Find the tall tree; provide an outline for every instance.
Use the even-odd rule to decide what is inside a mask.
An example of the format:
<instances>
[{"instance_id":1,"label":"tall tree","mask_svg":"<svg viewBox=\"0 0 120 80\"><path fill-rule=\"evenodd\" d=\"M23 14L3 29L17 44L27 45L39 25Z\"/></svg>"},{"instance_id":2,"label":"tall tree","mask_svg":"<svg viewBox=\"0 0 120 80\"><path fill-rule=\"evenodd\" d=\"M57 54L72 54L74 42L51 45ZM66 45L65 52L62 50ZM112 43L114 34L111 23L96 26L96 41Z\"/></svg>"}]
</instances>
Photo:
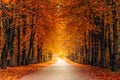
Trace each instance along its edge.
<instances>
[{"instance_id":1,"label":"tall tree","mask_svg":"<svg viewBox=\"0 0 120 80\"><path fill-rule=\"evenodd\" d=\"M113 18L112 16L113 20L113 53L112 58L113 56L112 60L113 59L112 67L112 71L118 71L118 36L117 23L117 12L116 8L117 10L116 0L112 0L112 12Z\"/></svg>"}]
</instances>

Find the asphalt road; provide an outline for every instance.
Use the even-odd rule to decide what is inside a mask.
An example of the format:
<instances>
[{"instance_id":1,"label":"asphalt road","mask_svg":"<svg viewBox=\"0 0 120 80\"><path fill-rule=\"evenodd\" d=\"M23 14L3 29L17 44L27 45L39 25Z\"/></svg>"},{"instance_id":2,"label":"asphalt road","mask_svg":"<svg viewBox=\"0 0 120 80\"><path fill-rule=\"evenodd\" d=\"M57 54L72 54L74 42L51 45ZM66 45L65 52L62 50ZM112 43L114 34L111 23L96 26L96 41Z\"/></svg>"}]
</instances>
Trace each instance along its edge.
<instances>
[{"instance_id":1,"label":"asphalt road","mask_svg":"<svg viewBox=\"0 0 120 80\"><path fill-rule=\"evenodd\" d=\"M56 61L54 64L50 65L39 70L35 72L33 72L23 77L21 80L88 80L89 78L88 79L86 74L86 76L79 73L79 67L75 67L74 64L69 63L65 60L60 58L61 57L56 57L57 60Z\"/></svg>"}]
</instances>

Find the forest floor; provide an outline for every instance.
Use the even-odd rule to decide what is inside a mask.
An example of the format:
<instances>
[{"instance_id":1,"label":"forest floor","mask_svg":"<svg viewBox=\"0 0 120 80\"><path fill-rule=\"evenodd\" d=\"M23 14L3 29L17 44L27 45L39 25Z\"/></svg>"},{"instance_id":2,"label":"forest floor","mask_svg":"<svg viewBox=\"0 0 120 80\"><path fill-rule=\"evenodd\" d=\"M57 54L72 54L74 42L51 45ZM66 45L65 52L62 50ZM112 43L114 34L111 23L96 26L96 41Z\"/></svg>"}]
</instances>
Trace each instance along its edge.
<instances>
[{"instance_id":1,"label":"forest floor","mask_svg":"<svg viewBox=\"0 0 120 80\"><path fill-rule=\"evenodd\" d=\"M40 80L58 80L58 78L57 79L55 79L56 77L54 77L54 79L51 79L49 78L50 76L54 76L54 75L60 76L61 78L59 78L59 80L65 80L65 79L62 79L62 76L65 77L65 74L67 76L69 75L70 76L69 78L71 79L69 79L69 80L74 80L75 79L75 80L120 80L120 72L115 73L110 71L109 69L101 69L100 67L90 66L90 65L82 65L82 64L78 64L70 61L70 60L67 59L63 59L64 61L67 62L67 66L66 63L64 65L62 64L61 63L59 64L59 62L57 63L58 66L56 66L56 62L58 61L56 59L54 59L48 62L45 62L45 63L40 63L40 64L32 64L27 66L19 66L19 67L13 67L12 69L11 67L7 67L7 69L0 69L0 80L20 80L21 78L24 78L22 80L39 80L40 79ZM40 79L41 77L47 76L47 75L50 75L48 76L48 79ZM34 77L37 76L39 77L36 79L31 77L33 77L33 74L35 74ZM78 78L76 78L76 79L73 77L74 76L74 74L79 76L77 76ZM69 65L71 66L72 65L72 67L69 67ZM53 65L53 66L50 66L50 65ZM71 73L73 76L71 76ZM73 78L70 78L70 77L73 77ZM40 77L41 74L42 76ZM60 66L58 67L58 66ZM42 72L42 71L44 71ZM55 72L55 71L57 71ZM73 72L75 72L73 73ZM61 73L63 73L61 74ZM46 74L44 75L44 74ZM62 75L62 74L64 74ZM54 64L55 64L55 65ZM59 64L59 65L58 64ZM63 65L63 66L62 65ZM49 72L50 71L50 72ZM43 75L42 75L43 74ZM70 75L69 75L70 74ZM80 77L80 78L79 78ZM73 78L74 78L74 79ZM67 80L68 80L68 79Z\"/></svg>"},{"instance_id":2,"label":"forest floor","mask_svg":"<svg viewBox=\"0 0 120 80\"><path fill-rule=\"evenodd\" d=\"M68 62L72 64L76 67L79 68L78 74L83 76L87 76L87 79L84 80L120 80L120 70L117 72L113 72L109 69L103 69L98 66L84 65L72 62L71 61L67 59Z\"/></svg>"},{"instance_id":3,"label":"forest floor","mask_svg":"<svg viewBox=\"0 0 120 80\"><path fill-rule=\"evenodd\" d=\"M32 72L42 69L44 67L54 63L56 60L54 59L52 60L47 62L36 64L32 64L25 66L9 67L6 68L8 69L0 69L0 80L21 80L19 79L26 75Z\"/></svg>"}]
</instances>

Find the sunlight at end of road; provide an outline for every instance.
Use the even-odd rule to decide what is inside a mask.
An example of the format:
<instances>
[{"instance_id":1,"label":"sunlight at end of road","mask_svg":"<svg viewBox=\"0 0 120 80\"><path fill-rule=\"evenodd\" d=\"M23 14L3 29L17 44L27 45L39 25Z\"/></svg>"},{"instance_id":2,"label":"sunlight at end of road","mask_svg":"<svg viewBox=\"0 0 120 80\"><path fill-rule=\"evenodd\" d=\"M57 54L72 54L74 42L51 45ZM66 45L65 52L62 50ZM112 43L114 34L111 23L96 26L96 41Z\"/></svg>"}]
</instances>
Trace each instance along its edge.
<instances>
[{"instance_id":1,"label":"sunlight at end of road","mask_svg":"<svg viewBox=\"0 0 120 80\"><path fill-rule=\"evenodd\" d=\"M59 57L58 55L55 55L53 56L56 60L55 64L51 65L52 66L64 66L68 65L68 64L63 57Z\"/></svg>"}]
</instances>

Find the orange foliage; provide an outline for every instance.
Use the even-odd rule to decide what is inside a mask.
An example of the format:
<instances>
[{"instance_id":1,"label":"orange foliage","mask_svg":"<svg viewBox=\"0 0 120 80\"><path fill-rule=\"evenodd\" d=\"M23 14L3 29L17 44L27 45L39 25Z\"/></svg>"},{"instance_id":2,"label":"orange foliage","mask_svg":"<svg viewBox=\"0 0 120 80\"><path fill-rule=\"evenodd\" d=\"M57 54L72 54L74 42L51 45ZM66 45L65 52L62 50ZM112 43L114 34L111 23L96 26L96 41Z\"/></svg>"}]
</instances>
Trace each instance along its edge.
<instances>
[{"instance_id":1,"label":"orange foliage","mask_svg":"<svg viewBox=\"0 0 120 80\"><path fill-rule=\"evenodd\" d=\"M69 52L68 54L74 51L76 45L78 42L80 46L83 46L84 36L84 32L87 31L92 30L97 31L97 29L94 23L94 18L95 16L103 17L100 15L104 14L105 16L104 21L105 19L105 25L108 24L112 24L112 19L111 7L109 6L105 6L105 1L101 0L59 0L2 0L3 2L3 4L5 4L9 3L7 7L11 10L10 11L4 10L3 10L6 14L7 15L6 19L10 18L11 17L15 19L16 20L12 25L11 23L12 27L15 23L16 27L19 25L20 25L21 45L21 50L23 47L23 45L27 45L27 50L29 46L29 42L32 30L31 29L31 25L35 25L34 26L35 36L34 43L35 47L40 44L43 43L43 50L47 48L48 49L53 50L53 52L61 51L65 52L63 51ZM27 33L24 37L22 31L23 30L24 20L24 19L20 17L23 15L27 16L26 17L26 28L27 26L26 33ZM120 21L120 5L119 7L120 2L118 2L117 5L118 12L117 16L119 21ZM32 19L33 15L35 16L32 24ZM0 15L2 14L2 10L0 10ZM15 48L17 48L17 45L15 45ZM14 4L14 8L13 6ZM59 8L58 6L59 4Z\"/></svg>"},{"instance_id":2,"label":"orange foliage","mask_svg":"<svg viewBox=\"0 0 120 80\"><path fill-rule=\"evenodd\" d=\"M2 0L3 3L8 3L12 0Z\"/></svg>"}]
</instances>

